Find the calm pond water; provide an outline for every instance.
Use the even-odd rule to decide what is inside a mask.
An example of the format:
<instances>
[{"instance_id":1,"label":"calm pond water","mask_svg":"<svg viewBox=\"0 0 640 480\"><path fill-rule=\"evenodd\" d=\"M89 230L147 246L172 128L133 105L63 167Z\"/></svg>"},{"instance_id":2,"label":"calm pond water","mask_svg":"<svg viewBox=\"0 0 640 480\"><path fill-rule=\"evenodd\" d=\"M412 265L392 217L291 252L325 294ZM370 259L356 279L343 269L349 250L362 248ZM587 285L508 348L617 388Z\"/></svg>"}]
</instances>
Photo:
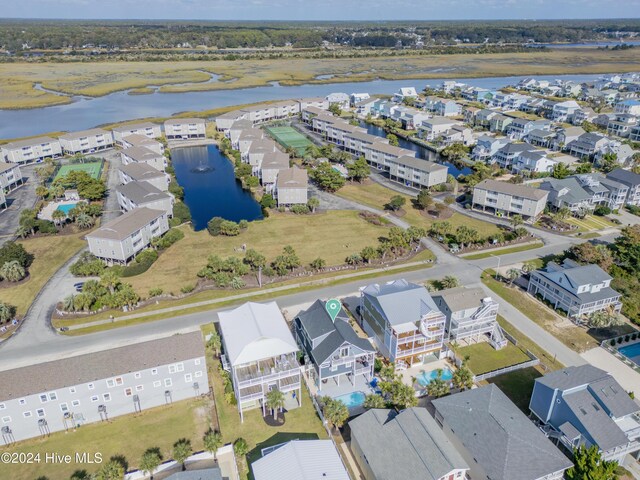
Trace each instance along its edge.
<instances>
[{"instance_id":1,"label":"calm pond water","mask_svg":"<svg viewBox=\"0 0 640 480\"><path fill-rule=\"evenodd\" d=\"M444 160L444 158L440 154L408 140L398 137L399 146L406 149L414 151L417 153L417 157L448 166L448 173L452 175L456 178L460 175L467 175L474 172L471 168L467 167L459 168L453 164ZM365 122L361 122L361 126L367 129L369 134L381 137L387 137L387 132L382 128Z\"/></svg>"},{"instance_id":2,"label":"calm pond water","mask_svg":"<svg viewBox=\"0 0 640 480\"><path fill-rule=\"evenodd\" d=\"M243 219L250 221L263 218L261 208L249 191L243 189L240 182L235 178L233 166L229 160L224 156L215 145L206 146L178 148L172 150L172 162L178 182L184 189L185 195L184 201L189 207L191 211L194 229L198 231L206 228L208 220L216 216L237 222Z\"/></svg>"},{"instance_id":3,"label":"calm pond water","mask_svg":"<svg viewBox=\"0 0 640 480\"><path fill-rule=\"evenodd\" d=\"M436 85L445 80L455 79L455 72L451 72L452 78L433 78L425 80L404 80L317 84L308 84L297 86L269 86L243 89L177 93L155 93L147 95L130 95L126 92L118 92L98 98L77 97L72 104L24 110L0 110L0 138L5 139L42 134L57 131L76 131L110 123L148 117L167 117L183 111L196 111L263 101L320 96L325 96L333 92L365 92L383 94L391 94L397 91L400 87L411 86L421 89L427 84ZM461 79L464 83L485 88L497 88L516 83L525 77L493 77L466 79ZM557 76L536 76L536 78L549 80L560 79L579 81L589 81L597 79L600 75L559 75Z\"/></svg>"}]
</instances>

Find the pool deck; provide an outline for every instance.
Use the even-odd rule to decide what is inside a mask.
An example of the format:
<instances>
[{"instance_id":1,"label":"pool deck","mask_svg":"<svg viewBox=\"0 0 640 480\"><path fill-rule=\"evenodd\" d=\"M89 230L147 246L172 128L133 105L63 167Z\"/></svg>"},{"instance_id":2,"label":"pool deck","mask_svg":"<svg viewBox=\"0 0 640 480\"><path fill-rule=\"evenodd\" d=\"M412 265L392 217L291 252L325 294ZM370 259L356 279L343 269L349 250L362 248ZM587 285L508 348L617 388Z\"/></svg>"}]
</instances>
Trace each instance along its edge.
<instances>
[{"instance_id":1,"label":"pool deck","mask_svg":"<svg viewBox=\"0 0 640 480\"><path fill-rule=\"evenodd\" d=\"M445 359L433 361L434 362L414 366L405 370L398 372L401 374L403 382L408 385L413 386L416 391L418 396L422 396L426 395L425 387L418 385L419 389L412 383L412 377L416 377L420 375L421 372L428 372L439 369L448 369L454 372L455 367Z\"/></svg>"},{"instance_id":2,"label":"pool deck","mask_svg":"<svg viewBox=\"0 0 640 480\"><path fill-rule=\"evenodd\" d=\"M54 211L58 209L59 206L72 205L76 205L78 202L78 200L68 200L66 201L50 202L44 206L38 215L38 218L51 221L53 220L52 215Z\"/></svg>"},{"instance_id":3,"label":"pool deck","mask_svg":"<svg viewBox=\"0 0 640 480\"><path fill-rule=\"evenodd\" d=\"M373 393L373 390L364 376L361 374L355 377L355 385L350 382L344 375L339 377L340 379L340 385L333 379L329 379L326 384L322 384L318 393L321 397L327 395L333 398L343 395L349 394L353 392L361 391L366 394Z\"/></svg>"}]
</instances>

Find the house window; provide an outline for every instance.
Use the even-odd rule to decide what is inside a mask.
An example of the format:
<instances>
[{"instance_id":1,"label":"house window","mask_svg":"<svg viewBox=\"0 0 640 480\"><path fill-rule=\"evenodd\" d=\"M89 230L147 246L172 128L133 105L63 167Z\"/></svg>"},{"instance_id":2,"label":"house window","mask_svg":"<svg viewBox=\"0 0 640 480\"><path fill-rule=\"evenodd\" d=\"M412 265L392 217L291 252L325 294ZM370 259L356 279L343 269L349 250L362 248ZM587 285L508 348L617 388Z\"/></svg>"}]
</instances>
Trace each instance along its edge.
<instances>
[{"instance_id":1,"label":"house window","mask_svg":"<svg viewBox=\"0 0 640 480\"><path fill-rule=\"evenodd\" d=\"M344 357L348 356L349 352L349 348L347 347L342 347L340 350L340 356L342 357Z\"/></svg>"},{"instance_id":2,"label":"house window","mask_svg":"<svg viewBox=\"0 0 640 480\"><path fill-rule=\"evenodd\" d=\"M181 372L184 371L184 367L183 363L180 363L176 365L176 370L177 372Z\"/></svg>"},{"instance_id":3,"label":"house window","mask_svg":"<svg viewBox=\"0 0 640 480\"><path fill-rule=\"evenodd\" d=\"M165 380L164 378L164 383L165 387L169 387L172 386L172 382L171 378L166 378Z\"/></svg>"},{"instance_id":4,"label":"house window","mask_svg":"<svg viewBox=\"0 0 640 480\"><path fill-rule=\"evenodd\" d=\"M19 405L23 406L26 405L26 399L22 398L24 399L20 399L19 401Z\"/></svg>"},{"instance_id":5,"label":"house window","mask_svg":"<svg viewBox=\"0 0 640 480\"><path fill-rule=\"evenodd\" d=\"M113 388L115 385L115 381L112 379L110 379L106 381L106 383L108 388Z\"/></svg>"},{"instance_id":6,"label":"house window","mask_svg":"<svg viewBox=\"0 0 640 480\"><path fill-rule=\"evenodd\" d=\"M201 359L196 359L194 362L195 365L200 365L201 363Z\"/></svg>"},{"instance_id":7,"label":"house window","mask_svg":"<svg viewBox=\"0 0 640 480\"><path fill-rule=\"evenodd\" d=\"M3 423L7 423L11 422L11 417L9 416L4 416L6 417L2 417L2 421Z\"/></svg>"},{"instance_id":8,"label":"house window","mask_svg":"<svg viewBox=\"0 0 640 480\"><path fill-rule=\"evenodd\" d=\"M38 409L36 410L37 416L41 418L45 416L45 410L43 409Z\"/></svg>"},{"instance_id":9,"label":"house window","mask_svg":"<svg viewBox=\"0 0 640 480\"><path fill-rule=\"evenodd\" d=\"M137 392L142 391L144 390L144 386L142 385L138 385L137 384L136 389Z\"/></svg>"},{"instance_id":10,"label":"house window","mask_svg":"<svg viewBox=\"0 0 640 480\"><path fill-rule=\"evenodd\" d=\"M153 387L156 388L161 386L161 381L154 381L153 383Z\"/></svg>"},{"instance_id":11,"label":"house window","mask_svg":"<svg viewBox=\"0 0 640 480\"><path fill-rule=\"evenodd\" d=\"M103 399L105 402L109 402L111 399L110 393L106 393L104 394L103 395Z\"/></svg>"},{"instance_id":12,"label":"house window","mask_svg":"<svg viewBox=\"0 0 640 480\"><path fill-rule=\"evenodd\" d=\"M176 371L176 366L174 365L170 365L168 370L170 374L174 374Z\"/></svg>"},{"instance_id":13,"label":"house window","mask_svg":"<svg viewBox=\"0 0 640 480\"><path fill-rule=\"evenodd\" d=\"M0 403L0 410L2 410L6 409L6 407L4 403Z\"/></svg>"},{"instance_id":14,"label":"house window","mask_svg":"<svg viewBox=\"0 0 640 480\"><path fill-rule=\"evenodd\" d=\"M121 386L123 384L123 380L122 377L117 377L115 380L116 385Z\"/></svg>"},{"instance_id":15,"label":"house window","mask_svg":"<svg viewBox=\"0 0 640 480\"><path fill-rule=\"evenodd\" d=\"M192 374L190 373L184 375L185 382L187 382L187 383L192 381Z\"/></svg>"},{"instance_id":16,"label":"house window","mask_svg":"<svg viewBox=\"0 0 640 480\"><path fill-rule=\"evenodd\" d=\"M156 375L158 374L158 370L159 369L156 368L152 369L151 373L152 375Z\"/></svg>"},{"instance_id":17,"label":"house window","mask_svg":"<svg viewBox=\"0 0 640 480\"><path fill-rule=\"evenodd\" d=\"M99 399L100 398L96 395L95 395L91 397L91 402L97 402Z\"/></svg>"},{"instance_id":18,"label":"house window","mask_svg":"<svg viewBox=\"0 0 640 480\"><path fill-rule=\"evenodd\" d=\"M56 392L50 392L49 395L49 400L53 401L56 400L57 400L57 396Z\"/></svg>"},{"instance_id":19,"label":"house window","mask_svg":"<svg viewBox=\"0 0 640 480\"><path fill-rule=\"evenodd\" d=\"M39 396L40 398L41 403L46 403L48 400L48 398L46 394L42 394Z\"/></svg>"},{"instance_id":20,"label":"house window","mask_svg":"<svg viewBox=\"0 0 640 480\"><path fill-rule=\"evenodd\" d=\"M129 397L130 396L132 395L132 388L125 388L124 391L125 396Z\"/></svg>"},{"instance_id":21,"label":"house window","mask_svg":"<svg viewBox=\"0 0 640 480\"><path fill-rule=\"evenodd\" d=\"M88 389L91 390L93 390L95 388L93 383L89 383L88 385Z\"/></svg>"},{"instance_id":22,"label":"house window","mask_svg":"<svg viewBox=\"0 0 640 480\"><path fill-rule=\"evenodd\" d=\"M76 389L75 387L71 387L70 386L69 391L71 394L75 394L76 393Z\"/></svg>"},{"instance_id":23,"label":"house window","mask_svg":"<svg viewBox=\"0 0 640 480\"><path fill-rule=\"evenodd\" d=\"M62 413L67 413L69 411L67 403L61 403L60 405L60 409Z\"/></svg>"},{"instance_id":24,"label":"house window","mask_svg":"<svg viewBox=\"0 0 640 480\"><path fill-rule=\"evenodd\" d=\"M140 379L141 378L141 374L140 372L136 372L134 375L135 380L136 379Z\"/></svg>"},{"instance_id":25,"label":"house window","mask_svg":"<svg viewBox=\"0 0 640 480\"><path fill-rule=\"evenodd\" d=\"M196 377L194 378L198 378L202 377L202 371L196 371L194 376Z\"/></svg>"},{"instance_id":26,"label":"house window","mask_svg":"<svg viewBox=\"0 0 640 480\"><path fill-rule=\"evenodd\" d=\"M335 372L337 370L337 366L333 365L331 365L330 370L330 371Z\"/></svg>"},{"instance_id":27,"label":"house window","mask_svg":"<svg viewBox=\"0 0 640 480\"><path fill-rule=\"evenodd\" d=\"M32 416L32 412L30 411L27 411L23 412L23 417L26 418L30 418Z\"/></svg>"},{"instance_id":28,"label":"house window","mask_svg":"<svg viewBox=\"0 0 640 480\"><path fill-rule=\"evenodd\" d=\"M80 401L78 400L73 400L72 402L72 406L75 407L81 406L80 405Z\"/></svg>"}]
</instances>

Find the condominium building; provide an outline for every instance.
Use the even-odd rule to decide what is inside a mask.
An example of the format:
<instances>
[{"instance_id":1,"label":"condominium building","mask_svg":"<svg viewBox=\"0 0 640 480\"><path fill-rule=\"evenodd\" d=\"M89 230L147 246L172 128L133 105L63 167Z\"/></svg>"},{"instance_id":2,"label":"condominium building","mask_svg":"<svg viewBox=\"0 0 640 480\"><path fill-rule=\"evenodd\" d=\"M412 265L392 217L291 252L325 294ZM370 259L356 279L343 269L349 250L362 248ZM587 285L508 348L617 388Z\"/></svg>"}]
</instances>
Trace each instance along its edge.
<instances>
[{"instance_id":1,"label":"condominium building","mask_svg":"<svg viewBox=\"0 0 640 480\"><path fill-rule=\"evenodd\" d=\"M56 158L62 155L62 148L59 140L48 137L39 137L30 139L11 142L1 146L0 150L2 154L0 159L5 162L23 164L42 161L47 158Z\"/></svg>"},{"instance_id":2,"label":"condominium building","mask_svg":"<svg viewBox=\"0 0 640 480\"><path fill-rule=\"evenodd\" d=\"M548 196L547 192L536 188L488 179L481 182L474 187L473 192L472 207L475 209L480 209L484 212L488 211L499 216L509 216L517 214L522 216L527 221L534 221L544 210Z\"/></svg>"},{"instance_id":3,"label":"condominium building","mask_svg":"<svg viewBox=\"0 0 640 480\"><path fill-rule=\"evenodd\" d=\"M289 168L278 171L276 182L276 193L278 206L288 206L298 204L306 204L308 200L308 175L306 169L294 168Z\"/></svg>"},{"instance_id":4,"label":"condominium building","mask_svg":"<svg viewBox=\"0 0 640 480\"><path fill-rule=\"evenodd\" d=\"M167 139L192 139L205 138L206 134L206 124L205 120L198 118L182 118L180 119L168 119L164 124L165 135Z\"/></svg>"},{"instance_id":5,"label":"condominium building","mask_svg":"<svg viewBox=\"0 0 640 480\"><path fill-rule=\"evenodd\" d=\"M144 147L130 147L121 151L121 157L123 165L128 165L132 163L145 163L159 171L164 172L167 165L167 160L164 155Z\"/></svg>"},{"instance_id":6,"label":"condominium building","mask_svg":"<svg viewBox=\"0 0 640 480\"><path fill-rule=\"evenodd\" d=\"M162 136L161 125L149 122L145 122L143 123L126 125L114 128L113 130L113 134L116 144L121 145L123 144L123 139L128 136L133 135L140 135L152 139L158 138Z\"/></svg>"},{"instance_id":7,"label":"condominium building","mask_svg":"<svg viewBox=\"0 0 640 480\"><path fill-rule=\"evenodd\" d=\"M131 164L119 166L119 173L120 183L125 184L132 182L147 182L161 191L167 191L170 182L170 178L168 174L164 173L145 163L129 163Z\"/></svg>"},{"instance_id":8,"label":"condominium building","mask_svg":"<svg viewBox=\"0 0 640 480\"><path fill-rule=\"evenodd\" d=\"M23 184L23 179L19 164L17 164L0 162L0 189L4 192L13 190L19 186Z\"/></svg>"},{"instance_id":9,"label":"condominium building","mask_svg":"<svg viewBox=\"0 0 640 480\"><path fill-rule=\"evenodd\" d=\"M72 155L82 153L91 153L112 148L114 145L114 141L112 132L97 128L88 130L70 133L60 136L59 139L63 153Z\"/></svg>"},{"instance_id":10,"label":"condominium building","mask_svg":"<svg viewBox=\"0 0 640 480\"><path fill-rule=\"evenodd\" d=\"M133 147L143 147L148 149L158 154L164 154L165 148L163 144L153 138L150 138L144 135L138 134L131 134L126 136L122 138L121 146L125 149Z\"/></svg>"},{"instance_id":11,"label":"condominium building","mask_svg":"<svg viewBox=\"0 0 640 480\"><path fill-rule=\"evenodd\" d=\"M139 182L133 181L119 186L116 188L118 203L122 212L127 212L140 207L146 207L151 209L164 211L170 219L173 215L174 197L165 191L159 189L150 183L143 181Z\"/></svg>"}]
</instances>

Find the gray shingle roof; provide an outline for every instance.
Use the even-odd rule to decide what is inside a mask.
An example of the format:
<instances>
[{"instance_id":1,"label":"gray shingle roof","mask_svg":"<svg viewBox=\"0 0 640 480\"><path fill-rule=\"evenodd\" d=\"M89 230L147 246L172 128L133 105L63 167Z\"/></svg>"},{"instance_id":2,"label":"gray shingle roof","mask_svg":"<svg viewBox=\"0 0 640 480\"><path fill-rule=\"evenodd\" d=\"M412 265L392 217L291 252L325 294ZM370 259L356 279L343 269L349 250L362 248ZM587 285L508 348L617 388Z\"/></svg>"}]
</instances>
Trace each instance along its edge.
<instances>
[{"instance_id":1,"label":"gray shingle roof","mask_svg":"<svg viewBox=\"0 0 640 480\"><path fill-rule=\"evenodd\" d=\"M575 296L583 303L619 296L621 294L609 287L605 287L596 292L586 291L588 292L577 293L578 286L598 284L611 279L609 275L597 265L593 264L585 265L580 265L570 260L565 260L562 265L551 262L543 269L537 270L535 273L542 276L552 283Z\"/></svg>"},{"instance_id":2,"label":"gray shingle roof","mask_svg":"<svg viewBox=\"0 0 640 480\"><path fill-rule=\"evenodd\" d=\"M308 188L308 174L306 170L298 168L287 168L279 171L277 179L277 189L290 188Z\"/></svg>"},{"instance_id":3,"label":"gray shingle roof","mask_svg":"<svg viewBox=\"0 0 640 480\"><path fill-rule=\"evenodd\" d=\"M619 168L614 170L607 174L607 178L617 181L624 184L628 186L635 186L640 185L640 174L637 174L629 170Z\"/></svg>"},{"instance_id":4,"label":"gray shingle roof","mask_svg":"<svg viewBox=\"0 0 640 480\"><path fill-rule=\"evenodd\" d=\"M144 227L154 220L167 214L165 211L157 210L145 207L141 207L132 210L102 225L97 229L86 235L87 238L91 237L105 239L117 240L119 241L125 239L138 230Z\"/></svg>"},{"instance_id":5,"label":"gray shingle roof","mask_svg":"<svg viewBox=\"0 0 640 480\"><path fill-rule=\"evenodd\" d=\"M113 128L113 131L122 132L127 132L140 129L152 128L159 127L159 125L151 122L144 122L136 124L131 124L120 126Z\"/></svg>"},{"instance_id":6,"label":"gray shingle roof","mask_svg":"<svg viewBox=\"0 0 640 480\"><path fill-rule=\"evenodd\" d=\"M118 186L116 189L122 195L137 205L141 205L152 202L163 200L170 198L169 194L160 190L151 184L145 181L134 181L123 185Z\"/></svg>"},{"instance_id":7,"label":"gray shingle roof","mask_svg":"<svg viewBox=\"0 0 640 480\"><path fill-rule=\"evenodd\" d=\"M433 296L434 300L441 299L447 306L453 312L480 307L483 299L487 297L487 295L483 289L479 287L474 287L470 288L464 287L457 287L436 292Z\"/></svg>"},{"instance_id":8,"label":"gray shingle roof","mask_svg":"<svg viewBox=\"0 0 640 480\"><path fill-rule=\"evenodd\" d=\"M537 201L542 199L549 194L545 191L523 185L521 185L489 179L486 179L479 183L474 187L483 190L501 193L509 195L521 197Z\"/></svg>"},{"instance_id":9,"label":"gray shingle roof","mask_svg":"<svg viewBox=\"0 0 640 480\"><path fill-rule=\"evenodd\" d=\"M149 165L145 163L131 163L127 165L121 165L118 169L136 181L142 181L154 178L162 177L166 177L166 174Z\"/></svg>"},{"instance_id":10,"label":"gray shingle roof","mask_svg":"<svg viewBox=\"0 0 640 480\"><path fill-rule=\"evenodd\" d=\"M102 134L111 135L111 133L103 129L97 128L93 128L95 129L91 129L75 132L71 132L60 136L59 139L69 140L70 141L81 138L96 135Z\"/></svg>"},{"instance_id":11,"label":"gray shingle roof","mask_svg":"<svg viewBox=\"0 0 640 480\"><path fill-rule=\"evenodd\" d=\"M33 146L47 144L53 142L57 142L57 140L47 136L39 137L21 140L14 141L1 146L2 148L11 149L17 149L29 146Z\"/></svg>"},{"instance_id":12,"label":"gray shingle roof","mask_svg":"<svg viewBox=\"0 0 640 480\"><path fill-rule=\"evenodd\" d=\"M562 471L573 465L551 442L506 396L496 385L492 384L487 386L459 393L432 401L434 407L464 446L491 479L528 480L538 479L552 473Z\"/></svg>"},{"instance_id":13,"label":"gray shingle roof","mask_svg":"<svg viewBox=\"0 0 640 480\"><path fill-rule=\"evenodd\" d=\"M468 465L425 408L410 408L398 413L392 410L380 409L370 410L349 423L352 437L355 438L376 478L387 480L435 480L443 477L454 469L468 469Z\"/></svg>"},{"instance_id":14,"label":"gray shingle roof","mask_svg":"<svg viewBox=\"0 0 640 480\"><path fill-rule=\"evenodd\" d=\"M164 480L223 480L221 471L217 466L212 468L205 469L199 470L192 470L181 472L177 472L169 476Z\"/></svg>"},{"instance_id":15,"label":"gray shingle roof","mask_svg":"<svg viewBox=\"0 0 640 480\"><path fill-rule=\"evenodd\" d=\"M144 162L157 159L159 158L163 158L163 155L144 147L135 146L121 150L123 154L130 158L134 161L139 162Z\"/></svg>"},{"instance_id":16,"label":"gray shingle roof","mask_svg":"<svg viewBox=\"0 0 640 480\"><path fill-rule=\"evenodd\" d=\"M543 377L536 379L536 382L553 389L565 390L584 385L601 378L608 373L589 364L577 367L573 366L545 374Z\"/></svg>"},{"instance_id":17,"label":"gray shingle roof","mask_svg":"<svg viewBox=\"0 0 640 480\"><path fill-rule=\"evenodd\" d=\"M395 163L416 169L421 171L428 172L433 172L441 170L447 170L448 167L428 160L423 159L405 155L404 155L394 160Z\"/></svg>"},{"instance_id":18,"label":"gray shingle roof","mask_svg":"<svg viewBox=\"0 0 640 480\"><path fill-rule=\"evenodd\" d=\"M546 178L542 183L540 187L543 190L560 193L559 192L566 188L567 192L560 196L557 197L564 202L570 204L589 201L591 199L591 195L580 185L576 178L572 177L568 177L563 179Z\"/></svg>"},{"instance_id":19,"label":"gray shingle roof","mask_svg":"<svg viewBox=\"0 0 640 480\"><path fill-rule=\"evenodd\" d=\"M204 344L201 333L197 331L191 333L174 335L164 338L58 360L0 372L0 401L4 401L80 384L155 367L205 356Z\"/></svg>"}]
</instances>

